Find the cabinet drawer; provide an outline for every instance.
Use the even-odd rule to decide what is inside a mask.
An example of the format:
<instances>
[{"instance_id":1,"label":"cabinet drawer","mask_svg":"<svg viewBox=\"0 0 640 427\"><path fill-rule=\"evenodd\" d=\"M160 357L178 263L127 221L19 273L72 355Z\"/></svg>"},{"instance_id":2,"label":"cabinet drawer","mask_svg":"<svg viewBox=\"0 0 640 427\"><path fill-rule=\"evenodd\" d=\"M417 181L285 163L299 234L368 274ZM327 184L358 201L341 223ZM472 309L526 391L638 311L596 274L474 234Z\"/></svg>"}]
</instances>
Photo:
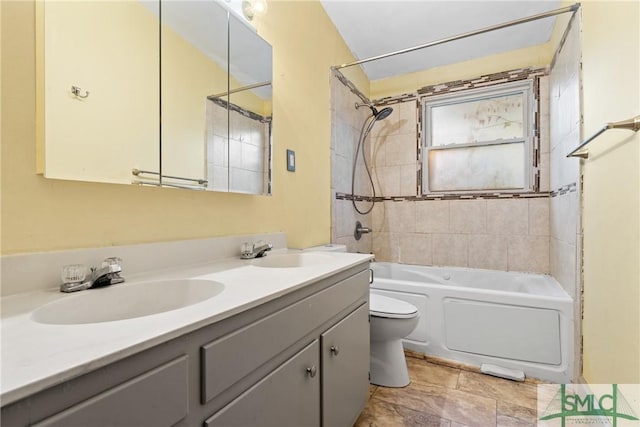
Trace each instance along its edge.
<instances>
[{"instance_id":1,"label":"cabinet drawer","mask_svg":"<svg viewBox=\"0 0 640 427\"><path fill-rule=\"evenodd\" d=\"M204 422L206 427L222 426L229 427L264 426L291 427L320 426L320 381L319 348L318 339L314 341L266 377ZM306 370L312 370L312 374Z\"/></svg>"},{"instance_id":2,"label":"cabinet drawer","mask_svg":"<svg viewBox=\"0 0 640 427\"><path fill-rule=\"evenodd\" d=\"M223 337L202 347L202 402L206 403L263 364L307 335L320 325L335 316L351 304L366 296L368 292L368 271L364 271L274 313L231 334Z\"/></svg>"},{"instance_id":3,"label":"cabinet drawer","mask_svg":"<svg viewBox=\"0 0 640 427\"><path fill-rule=\"evenodd\" d=\"M91 398L66 410L35 424L36 427L45 427L58 426L62 427L111 426L171 426L183 418L188 414L188 369L187 356L183 356Z\"/></svg>"}]
</instances>

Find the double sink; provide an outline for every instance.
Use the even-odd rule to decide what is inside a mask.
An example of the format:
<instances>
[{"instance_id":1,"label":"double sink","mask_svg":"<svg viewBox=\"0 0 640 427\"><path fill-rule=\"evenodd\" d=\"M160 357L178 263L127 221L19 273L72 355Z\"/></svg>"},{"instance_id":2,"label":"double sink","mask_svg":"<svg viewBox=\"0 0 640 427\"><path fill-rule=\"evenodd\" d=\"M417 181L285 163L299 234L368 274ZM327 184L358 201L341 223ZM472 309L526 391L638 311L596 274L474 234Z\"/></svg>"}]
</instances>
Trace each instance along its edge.
<instances>
[{"instance_id":1,"label":"double sink","mask_svg":"<svg viewBox=\"0 0 640 427\"><path fill-rule=\"evenodd\" d=\"M37 323L53 325L65 325L97 323L132 319L177 310L215 298L224 293L226 286L223 282L205 279L171 279L126 283L82 292L48 303L33 311L31 318ZM246 261L249 268L304 268L328 263L333 259L325 254L309 252L272 254L266 257Z\"/></svg>"}]
</instances>

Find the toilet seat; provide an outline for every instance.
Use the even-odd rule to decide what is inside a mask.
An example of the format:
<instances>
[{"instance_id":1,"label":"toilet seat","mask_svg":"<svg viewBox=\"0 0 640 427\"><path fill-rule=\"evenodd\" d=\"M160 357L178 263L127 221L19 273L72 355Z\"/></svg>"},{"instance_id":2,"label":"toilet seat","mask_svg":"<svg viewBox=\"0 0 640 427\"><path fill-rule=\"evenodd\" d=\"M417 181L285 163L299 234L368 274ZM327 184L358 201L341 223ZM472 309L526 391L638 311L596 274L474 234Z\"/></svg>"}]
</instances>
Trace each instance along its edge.
<instances>
[{"instance_id":1,"label":"toilet seat","mask_svg":"<svg viewBox=\"0 0 640 427\"><path fill-rule=\"evenodd\" d=\"M400 300L373 293L370 293L370 315L385 318L390 318L403 319L416 317L418 313L417 308L411 304Z\"/></svg>"}]
</instances>

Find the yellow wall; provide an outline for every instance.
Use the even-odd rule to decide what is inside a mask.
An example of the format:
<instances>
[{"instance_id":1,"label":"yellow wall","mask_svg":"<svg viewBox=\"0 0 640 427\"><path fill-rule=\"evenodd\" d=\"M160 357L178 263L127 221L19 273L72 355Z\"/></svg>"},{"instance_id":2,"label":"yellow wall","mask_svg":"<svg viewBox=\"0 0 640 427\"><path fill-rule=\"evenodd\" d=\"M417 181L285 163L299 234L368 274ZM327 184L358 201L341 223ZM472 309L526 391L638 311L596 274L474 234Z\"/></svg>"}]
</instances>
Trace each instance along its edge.
<instances>
[{"instance_id":1,"label":"yellow wall","mask_svg":"<svg viewBox=\"0 0 640 427\"><path fill-rule=\"evenodd\" d=\"M550 64L553 54L550 43L511 51L476 59L433 68L400 76L372 81L370 85L371 98L373 99L413 92L420 88L425 86L444 82L474 78L484 75L524 67L545 67ZM424 54L428 54L427 48Z\"/></svg>"},{"instance_id":2,"label":"yellow wall","mask_svg":"<svg viewBox=\"0 0 640 427\"><path fill-rule=\"evenodd\" d=\"M609 130L589 145L590 156L583 166L584 296L583 344L584 378L591 383L640 383L640 173L640 132L634 133L624 130ZM623 120L640 114L640 2L587 1L582 3L583 108L584 118L583 132L585 136L591 135L607 122Z\"/></svg>"},{"instance_id":3,"label":"yellow wall","mask_svg":"<svg viewBox=\"0 0 640 427\"><path fill-rule=\"evenodd\" d=\"M34 1L19 1L2 1L2 253L5 254L207 237L248 233L283 231L287 233L290 247L303 247L327 242L330 238L330 149L329 66L354 60L319 2L270 2L268 13L260 21L260 32L274 48L274 195L269 197L55 180L48 180L36 174ZM286 148L296 150L297 172L286 172ZM369 90L366 78L357 71L350 76L364 91Z\"/></svg>"}]
</instances>

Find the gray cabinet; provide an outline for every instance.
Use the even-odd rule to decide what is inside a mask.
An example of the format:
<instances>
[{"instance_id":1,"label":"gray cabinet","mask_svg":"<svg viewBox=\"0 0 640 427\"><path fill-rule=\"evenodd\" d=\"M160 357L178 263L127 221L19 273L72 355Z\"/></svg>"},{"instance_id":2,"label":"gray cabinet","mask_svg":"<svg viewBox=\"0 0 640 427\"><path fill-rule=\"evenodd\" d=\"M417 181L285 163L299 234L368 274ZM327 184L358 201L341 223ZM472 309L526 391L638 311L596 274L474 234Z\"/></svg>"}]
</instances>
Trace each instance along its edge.
<instances>
[{"instance_id":1,"label":"gray cabinet","mask_svg":"<svg viewBox=\"0 0 640 427\"><path fill-rule=\"evenodd\" d=\"M328 427L353 425L362 409L366 404L368 398L369 376L369 304L364 304L351 314L321 335L322 359L322 415L323 425Z\"/></svg>"},{"instance_id":2,"label":"gray cabinet","mask_svg":"<svg viewBox=\"0 0 640 427\"><path fill-rule=\"evenodd\" d=\"M318 339L314 341L250 389L205 422L206 427L224 426L229 427L265 426L284 427L311 427L320 425L320 383L319 344Z\"/></svg>"},{"instance_id":3,"label":"gray cabinet","mask_svg":"<svg viewBox=\"0 0 640 427\"><path fill-rule=\"evenodd\" d=\"M2 425L12 426L155 426L271 426L351 426L365 404L368 391L369 343L368 302L368 262L319 280L278 298L89 372L2 407Z\"/></svg>"},{"instance_id":4,"label":"gray cabinet","mask_svg":"<svg viewBox=\"0 0 640 427\"><path fill-rule=\"evenodd\" d=\"M34 425L38 427L53 427L120 426L124 427L135 426L172 425L186 416L188 412L188 391L187 358L183 356L102 393L42 421Z\"/></svg>"}]
</instances>

